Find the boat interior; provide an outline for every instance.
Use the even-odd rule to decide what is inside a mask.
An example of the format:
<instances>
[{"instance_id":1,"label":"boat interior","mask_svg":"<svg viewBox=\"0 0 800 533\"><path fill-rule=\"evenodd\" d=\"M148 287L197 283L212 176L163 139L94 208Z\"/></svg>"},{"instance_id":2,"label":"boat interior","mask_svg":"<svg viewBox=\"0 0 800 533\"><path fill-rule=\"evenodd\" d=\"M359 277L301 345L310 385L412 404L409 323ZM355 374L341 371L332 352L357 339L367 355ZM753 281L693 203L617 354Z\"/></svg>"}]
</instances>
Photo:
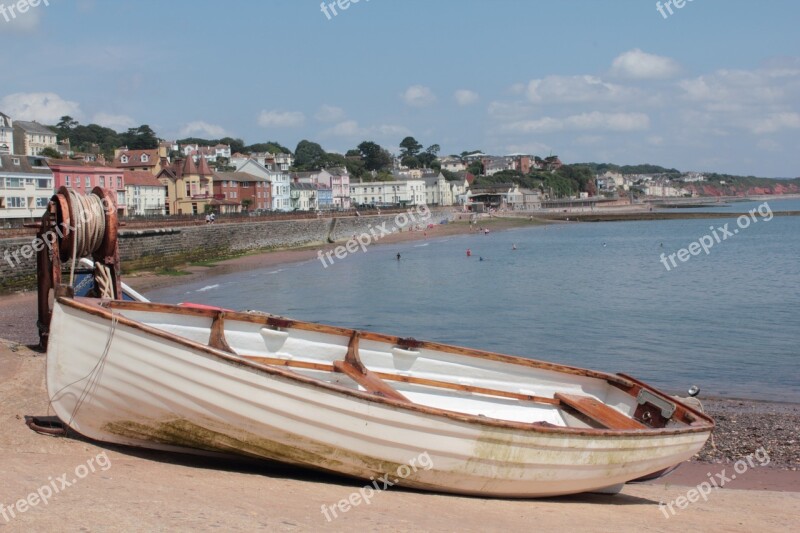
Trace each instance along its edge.
<instances>
[{"instance_id":1,"label":"boat interior","mask_svg":"<svg viewBox=\"0 0 800 533\"><path fill-rule=\"evenodd\" d=\"M681 402L623 374L610 374L472 349L300 321L259 313L240 313L202 306L191 307L113 300L78 299L78 304L104 308L123 321L133 321L168 338L218 350L256 366L275 367L343 389L370 394L387 401L547 428L575 428L602 431L628 431L705 429L714 424L708 417Z\"/></svg>"}]
</instances>

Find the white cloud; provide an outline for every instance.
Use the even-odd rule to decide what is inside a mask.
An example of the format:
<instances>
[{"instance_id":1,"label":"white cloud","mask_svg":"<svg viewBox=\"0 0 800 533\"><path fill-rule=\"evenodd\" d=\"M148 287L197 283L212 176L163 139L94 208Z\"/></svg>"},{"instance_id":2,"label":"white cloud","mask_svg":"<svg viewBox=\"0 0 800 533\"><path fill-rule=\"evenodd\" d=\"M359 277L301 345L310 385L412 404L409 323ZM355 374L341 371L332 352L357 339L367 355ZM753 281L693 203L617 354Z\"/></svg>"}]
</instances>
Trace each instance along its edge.
<instances>
[{"instance_id":1,"label":"white cloud","mask_svg":"<svg viewBox=\"0 0 800 533\"><path fill-rule=\"evenodd\" d=\"M356 120L345 120L324 131L322 135L329 136L349 138L362 137L375 137L383 139L389 138L406 136L411 134L409 129L402 126L385 124L371 127L361 127Z\"/></svg>"},{"instance_id":2,"label":"white cloud","mask_svg":"<svg viewBox=\"0 0 800 533\"><path fill-rule=\"evenodd\" d=\"M193 121L186 124L180 129L179 134L180 137L186 137L199 136L209 138L216 138L225 137L227 134L224 128L220 126L208 123L204 121Z\"/></svg>"},{"instance_id":3,"label":"white cloud","mask_svg":"<svg viewBox=\"0 0 800 533\"><path fill-rule=\"evenodd\" d=\"M454 92L454 97L459 106L466 106L471 105L477 103L479 96L476 92L466 89L460 89Z\"/></svg>"},{"instance_id":4,"label":"white cloud","mask_svg":"<svg viewBox=\"0 0 800 533\"><path fill-rule=\"evenodd\" d=\"M696 101L707 101L717 104L723 103L761 104L774 102L785 101L790 93L798 93L798 84L800 78L797 74L787 79L780 76L770 77L759 71L725 70L720 70L712 74L689 79L681 80L678 85L684 92L684 97L689 100Z\"/></svg>"},{"instance_id":5,"label":"white cloud","mask_svg":"<svg viewBox=\"0 0 800 533\"><path fill-rule=\"evenodd\" d=\"M339 123L332 127L326 130L326 134L339 137L350 137L360 135L363 130L359 126L357 121L353 120L348 120Z\"/></svg>"},{"instance_id":6,"label":"white cloud","mask_svg":"<svg viewBox=\"0 0 800 533\"><path fill-rule=\"evenodd\" d=\"M34 120L46 124L56 124L62 116L68 115L74 118L80 117L81 111L78 103L65 100L55 93L41 92L37 93L16 93L5 96L0 102L0 109L14 120Z\"/></svg>"},{"instance_id":7,"label":"white cloud","mask_svg":"<svg viewBox=\"0 0 800 533\"><path fill-rule=\"evenodd\" d=\"M301 112L268 110L263 110L258 117L258 124L264 127L284 127L288 128L297 127L303 125L305 121L305 115Z\"/></svg>"},{"instance_id":8,"label":"white cloud","mask_svg":"<svg viewBox=\"0 0 800 533\"><path fill-rule=\"evenodd\" d=\"M318 111L315 115L316 119L321 122L333 122L340 121L345 118L346 114L345 114L344 110L338 107L329 105L322 105Z\"/></svg>"},{"instance_id":9,"label":"white cloud","mask_svg":"<svg viewBox=\"0 0 800 533\"><path fill-rule=\"evenodd\" d=\"M785 129L796 129L800 128L800 114L795 112L784 112L782 113L774 113L768 116L758 120L751 126L753 133L758 134L773 133Z\"/></svg>"},{"instance_id":10,"label":"white cloud","mask_svg":"<svg viewBox=\"0 0 800 533\"><path fill-rule=\"evenodd\" d=\"M126 115L117 115L101 112L94 115L91 122L105 127L113 129L116 131L124 131L137 125L133 118Z\"/></svg>"},{"instance_id":11,"label":"white cloud","mask_svg":"<svg viewBox=\"0 0 800 533\"><path fill-rule=\"evenodd\" d=\"M407 105L415 107L424 107L432 104L436 101L436 97L430 88L422 85L412 85L405 90L400 96Z\"/></svg>"},{"instance_id":12,"label":"white cloud","mask_svg":"<svg viewBox=\"0 0 800 533\"><path fill-rule=\"evenodd\" d=\"M563 131L584 131L591 130L625 132L639 131L648 129L650 125L649 116L643 113L607 113L595 111L588 113L584 113L563 118L544 117L539 119L523 120L508 124L504 129L511 132L528 134L533 133L541 133Z\"/></svg>"},{"instance_id":13,"label":"white cloud","mask_svg":"<svg viewBox=\"0 0 800 533\"><path fill-rule=\"evenodd\" d=\"M647 53L637 48L623 53L613 60L611 69L613 74L623 77L642 80L647 79L667 79L676 76L681 70L680 66L677 62L670 58Z\"/></svg>"},{"instance_id":14,"label":"white cloud","mask_svg":"<svg viewBox=\"0 0 800 533\"><path fill-rule=\"evenodd\" d=\"M542 79L530 80L527 89L527 96L530 101L536 103L586 103L620 101L628 101L636 94L635 90L616 84L608 83L595 76L585 75L581 76L548 76Z\"/></svg>"}]
</instances>

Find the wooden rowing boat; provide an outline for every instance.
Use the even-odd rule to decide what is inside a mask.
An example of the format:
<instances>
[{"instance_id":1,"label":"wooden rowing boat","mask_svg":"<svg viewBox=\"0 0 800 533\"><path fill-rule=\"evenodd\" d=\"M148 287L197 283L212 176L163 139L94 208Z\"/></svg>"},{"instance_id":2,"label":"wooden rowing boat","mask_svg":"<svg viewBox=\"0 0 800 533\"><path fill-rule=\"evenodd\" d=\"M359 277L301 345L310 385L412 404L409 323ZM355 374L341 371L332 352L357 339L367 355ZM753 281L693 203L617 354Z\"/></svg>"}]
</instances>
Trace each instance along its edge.
<instances>
[{"instance_id":1,"label":"wooden rowing boat","mask_svg":"<svg viewBox=\"0 0 800 533\"><path fill-rule=\"evenodd\" d=\"M55 413L75 431L99 441L171 451L236 454L285 462L370 480L388 477L392 484L426 490L495 497L529 498L620 488L622 484L672 467L699 452L714 426L711 418L631 377L600 372L435 343L263 315L148 303L60 296L53 305L47 357L47 388ZM430 468L410 464L424 453Z\"/></svg>"}]
</instances>

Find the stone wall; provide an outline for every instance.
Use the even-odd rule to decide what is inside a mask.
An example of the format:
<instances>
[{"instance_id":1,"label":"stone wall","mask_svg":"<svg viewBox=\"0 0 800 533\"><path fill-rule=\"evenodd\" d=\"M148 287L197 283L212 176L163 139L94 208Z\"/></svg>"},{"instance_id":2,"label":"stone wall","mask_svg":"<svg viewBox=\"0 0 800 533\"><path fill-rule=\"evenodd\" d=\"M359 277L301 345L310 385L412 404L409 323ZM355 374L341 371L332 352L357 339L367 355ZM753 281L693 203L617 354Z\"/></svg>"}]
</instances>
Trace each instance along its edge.
<instances>
[{"instance_id":1,"label":"stone wall","mask_svg":"<svg viewBox=\"0 0 800 533\"><path fill-rule=\"evenodd\" d=\"M246 252L298 247L345 240L363 233L380 234L380 229L391 230L401 227L407 229L414 225L427 223L416 208L410 208L416 220L396 214L381 216L349 217L220 224L141 230L120 230L119 241L123 272L160 267L174 267L188 262L222 258ZM35 287L36 257L31 246L34 236L24 238L0 239L0 292ZM453 213L452 208L437 208L431 210L430 222L439 222Z\"/></svg>"}]
</instances>

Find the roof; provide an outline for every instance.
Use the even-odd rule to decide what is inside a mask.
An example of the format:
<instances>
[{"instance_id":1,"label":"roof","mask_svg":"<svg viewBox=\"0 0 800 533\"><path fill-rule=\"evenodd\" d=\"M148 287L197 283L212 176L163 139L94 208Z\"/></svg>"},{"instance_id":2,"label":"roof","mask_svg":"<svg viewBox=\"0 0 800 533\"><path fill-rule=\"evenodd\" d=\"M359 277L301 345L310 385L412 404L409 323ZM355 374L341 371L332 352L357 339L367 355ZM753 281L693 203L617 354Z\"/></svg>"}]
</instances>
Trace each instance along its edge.
<instances>
[{"instance_id":1,"label":"roof","mask_svg":"<svg viewBox=\"0 0 800 533\"><path fill-rule=\"evenodd\" d=\"M269 181L265 178L244 172L217 172L213 174L214 180L242 182L264 182Z\"/></svg>"},{"instance_id":2,"label":"roof","mask_svg":"<svg viewBox=\"0 0 800 533\"><path fill-rule=\"evenodd\" d=\"M293 190L309 190L316 191L317 189L316 185L315 184L307 183L291 183L290 185L290 189Z\"/></svg>"},{"instance_id":3,"label":"roof","mask_svg":"<svg viewBox=\"0 0 800 533\"><path fill-rule=\"evenodd\" d=\"M209 166L206 158L202 156L199 156L198 174L203 175L212 175L212 172ZM191 157L186 159L192 159Z\"/></svg>"},{"instance_id":4,"label":"roof","mask_svg":"<svg viewBox=\"0 0 800 533\"><path fill-rule=\"evenodd\" d=\"M21 173L43 175L48 176L52 176L52 170L45 165L44 159L34 157L15 155L0 155L0 174L7 173ZM15 159L19 161L19 165L15 165L13 161ZM34 166L38 162L42 166Z\"/></svg>"},{"instance_id":5,"label":"roof","mask_svg":"<svg viewBox=\"0 0 800 533\"><path fill-rule=\"evenodd\" d=\"M122 168L127 167L149 166L152 167L156 166L160 160L157 149L152 149L150 150L128 150L120 153L118 158L114 159L114 166ZM128 163L122 163L121 159L124 155L128 157ZM148 161L144 163L141 159L145 154L149 157Z\"/></svg>"},{"instance_id":6,"label":"roof","mask_svg":"<svg viewBox=\"0 0 800 533\"><path fill-rule=\"evenodd\" d=\"M109 166L96 161L91 162L80 159L53 159L49 158L45 160L50 168L57 167L81 167L105 170L112 173L118 173L121 169Z\"/></svg>"},{"instance_id":7,"label":"roof","mask_svg":"<svg viewBox=\"0 0 800 533\"><path fill-rule=\"evenodd\" d=\"M52 135L56 135L56 132L46 126L34 121L33 122L16 120L18 121L14 121L14 127L18 127L27 133L45 134Z\"/></svg>"},{"instance_id":8,"label":"roof","mask_svg":"<svg viewBox=\"0 0 800 533\"><path fill-rule=\"evenodd\" d=\"M162 187L164 186L148 171L137 171L125 170L123 173L125 185Z\"/></svg>"},{"instance_id":9,"label":"roof","mask_svg":"<svg viewBox=\"0 0 800 533\"><path fill-rule=\"evenodd\" d=\"M343 169L339 167L332 167L334 168L326 169L322 169L325 171L334 176L339 176L348 175L347 169Z\"/></svg>"},{"instance_id":10,"label":"roof","mask_svg":"<svg viewBox=\"0 0 800 533\"><path fill-rule=\"evenodd\" d=\"M185 157L187 158L183 161L183 165L181 175L195 175L199 174L196 166L192 157Z\"/></svg>"}]
</instances>

